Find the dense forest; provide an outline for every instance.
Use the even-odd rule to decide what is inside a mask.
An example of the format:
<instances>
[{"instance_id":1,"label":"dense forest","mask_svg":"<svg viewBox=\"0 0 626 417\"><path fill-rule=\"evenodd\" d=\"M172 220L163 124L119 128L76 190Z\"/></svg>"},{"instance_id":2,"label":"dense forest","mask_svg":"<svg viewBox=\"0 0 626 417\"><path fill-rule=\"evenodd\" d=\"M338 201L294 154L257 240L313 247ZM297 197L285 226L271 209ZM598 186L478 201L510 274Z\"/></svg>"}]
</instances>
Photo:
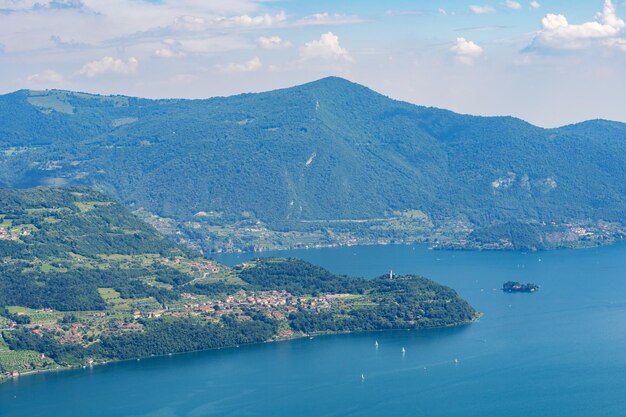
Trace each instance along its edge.
<instances>
[{"instance_id":1,"label":"dense forest","mask_svg":"<svg viewBox=\"0 0 626 417\"><path fill-rule=\"evenodd\" d=\"M234 267L241 279L256 289L263 290L280 288L286 290L295 295L314 295L320 293L363 293L368 283L364 280L335 274L323 268L296 258L284 259L260 259L255 260L252 267L245 265Z\"/></svg>"},{"instance_id":2,"label":"dense forest","mask_svg":"<svg viewBox=\"0 0 626 417\"><path fill-rule=\"evenodd\" d=\"M626 125L598 120L556 129L543 129L511 117L474 117L396 101L340 78L328 78L305 85L266 93L202 100L149 100L117 96L100 96L62 91L20 91L0 97L0 186L24 186L74 183L95 185L129 206L175 221L176 230L206 249L255 249L261 240L258 236L240 237L230 232L217 246L213 226L242 225L244 229L264 226L275 232L301 231L314 234L313 244L323 242L337 243L336 234L402 241L441 234L456 241L497 242L504 237L512 248L547 248L568 242L571 237L551 235L553 240L546 239L551 227L583 222L596 226L601 221L610 223L611 231L621 228L626 214ZM273 245L294 246L298 240L281 236ZM333 221L388 219L384 224L337 222ZM423 214L408 221L397 214L416 210ZM187 222L199 222L205 227L187 226ZM454 232L459 228L465 234L459 238Z\"/></svg>"}]
</instances>

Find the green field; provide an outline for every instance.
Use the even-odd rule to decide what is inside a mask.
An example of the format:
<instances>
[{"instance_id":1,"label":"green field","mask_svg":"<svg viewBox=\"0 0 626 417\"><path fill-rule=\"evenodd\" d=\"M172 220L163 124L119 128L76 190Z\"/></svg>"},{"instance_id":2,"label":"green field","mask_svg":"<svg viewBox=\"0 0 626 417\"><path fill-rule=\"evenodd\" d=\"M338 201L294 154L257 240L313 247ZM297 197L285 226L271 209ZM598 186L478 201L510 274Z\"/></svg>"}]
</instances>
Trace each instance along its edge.
<instances>
[{"instance_id":1,"label":"green field","mask_svg":"<svg viewBox=\"0 0 626 417\"><path fill-rule=\"evenodd\" d=\"M75 202L74 205L75 205L79 208L81 212L86 212L90 211L99 206L109 206L114 203L110 202L92 201L87 201L85 202Z\"/></svg>"},{"instance_id":2,"label":"green field","mask_svg":"<svg viewBox=\"0 0 626 417\"><path fill-rule=\"evenodd\" d=\"M7 306L8 311L13 314L24 315L28 316L31 320L31 324L36 325L48 324L55 323L64 316L64 313L55 311L48 311L33 309L25 307L17 306Z\"/></svg>"},{"instance_id":3,"label":"green field","mask_svg":"<svg viewBox=\"0 0 626 417\"><path fill-rule=\"evenodd\" d=\"M4 216L0 216L0 220L2 220L2 222L0 222L0 227L2 227L7 228L12 226L12 220L10 219L5 219Z\"/></svg>"},{"instance_id":4,"label":"green field","mask_svg":"<svg viewBox=\"0 0 626 417\"><path fill-rule=\"evenodd\" d=\"M39 370L46 370L58 368L58 366L54 361L46 357L42 358L40 353L26 350L20 351L2 350L0 347L0 372L11 372L15 371L20 372L25 372Z\"/></svg>"},{"instance_id":5,"label":"green field","mask_svg":"<svg viewBox=\"0 0 626 417\"><path fill-rule=\"evenodd\" d=\"M121 297L120 293L111 288L98 288L99 293L108 306L110 306L114 312L120 312L127 313L133 310L139 309L143 311L154 310L159 310L161 306L153 297L126 299Z\"/></svg>"}]
</instances>

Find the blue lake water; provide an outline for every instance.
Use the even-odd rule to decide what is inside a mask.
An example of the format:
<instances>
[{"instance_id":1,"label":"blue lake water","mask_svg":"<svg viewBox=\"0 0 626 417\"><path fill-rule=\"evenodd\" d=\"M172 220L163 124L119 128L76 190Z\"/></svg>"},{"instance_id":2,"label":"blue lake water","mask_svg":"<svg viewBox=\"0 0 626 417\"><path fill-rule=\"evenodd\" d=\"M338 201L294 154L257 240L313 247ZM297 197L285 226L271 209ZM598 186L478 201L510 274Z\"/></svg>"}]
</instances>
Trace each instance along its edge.
<instances>
[{"instance_id":1,"label":"blue lake water","mask_svg":"<svg viewBox=\"0 0 626 417\"><path fill-rule=\"evenodd\" d=\"M341 273L371 277L390 271L421 274L454 288L484 315L478 323L459 328L424 331L400 331L330 336L110 364L90 369L26 376L0 385L0 416L108 417L293 416L572 416L626 416L626 244L585 250L566 250L540 253L432 251L423 246L356 247L284 252L278 254L298 256ZM497 289L509 279L540 284L542 289L536 294L505 294ZM247 255L225 255L217 259L230 264L252 257Z\"/></svg>"}]
</instances>

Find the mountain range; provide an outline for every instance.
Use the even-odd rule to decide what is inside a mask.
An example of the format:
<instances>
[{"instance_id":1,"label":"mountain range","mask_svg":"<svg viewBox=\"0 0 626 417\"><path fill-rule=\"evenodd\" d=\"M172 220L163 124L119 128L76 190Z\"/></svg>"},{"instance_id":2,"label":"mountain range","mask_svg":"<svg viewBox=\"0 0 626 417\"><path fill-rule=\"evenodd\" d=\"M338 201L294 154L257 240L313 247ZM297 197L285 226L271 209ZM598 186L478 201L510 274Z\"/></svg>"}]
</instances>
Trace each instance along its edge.
<instances>
[{"instance_id":1,"label":"mountain range","mask_svg":"<svg viewBox=\"0 0 626 417\"><path fill-rule=\"evenodd\" d=\"M624 236L626 210L626 124L597 120L548 130L512 117L476 117L397 101L343 79L332 77L299 86L264 93L196 100L152 100L120 96L103 96L57 90L41 91L23 90L0 96L0 187L89 185L112 196L167 233L207 251L284 248L318 244L425 241L459 247L540 248L603 243Z\"/></svg>"}]
</instances>

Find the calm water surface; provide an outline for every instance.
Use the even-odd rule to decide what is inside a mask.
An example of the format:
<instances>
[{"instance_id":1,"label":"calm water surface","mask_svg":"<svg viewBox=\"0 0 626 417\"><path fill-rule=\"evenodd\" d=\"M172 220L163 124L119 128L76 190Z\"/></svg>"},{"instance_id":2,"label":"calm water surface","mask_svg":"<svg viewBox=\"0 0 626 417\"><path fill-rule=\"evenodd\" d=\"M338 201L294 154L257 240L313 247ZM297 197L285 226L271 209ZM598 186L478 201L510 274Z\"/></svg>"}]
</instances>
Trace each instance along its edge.
<instances>
[{"instance_id":1,"label":"calm water surface","mask_svg":"<svg viewBox=\"0 0 626 417\"><path fill-rule=\"evenodd\" d=\"M428 331L398 331L322 337L119 363L88 369L23 377L0 385L0 416L108 417L292 416L545 416L626 416L626 244L587 250L532 253L431 251L422 246L355 247L288 252L279 254L298 256L338 272L372 277L389 271L421 274L453 287L484 315L479 323L459 328ZM541 291L535 294L504 294L496 289L509 279L540 283ZM227 255L218 259L231 265L250 257Z\"/></svg>"}]
</instances>

